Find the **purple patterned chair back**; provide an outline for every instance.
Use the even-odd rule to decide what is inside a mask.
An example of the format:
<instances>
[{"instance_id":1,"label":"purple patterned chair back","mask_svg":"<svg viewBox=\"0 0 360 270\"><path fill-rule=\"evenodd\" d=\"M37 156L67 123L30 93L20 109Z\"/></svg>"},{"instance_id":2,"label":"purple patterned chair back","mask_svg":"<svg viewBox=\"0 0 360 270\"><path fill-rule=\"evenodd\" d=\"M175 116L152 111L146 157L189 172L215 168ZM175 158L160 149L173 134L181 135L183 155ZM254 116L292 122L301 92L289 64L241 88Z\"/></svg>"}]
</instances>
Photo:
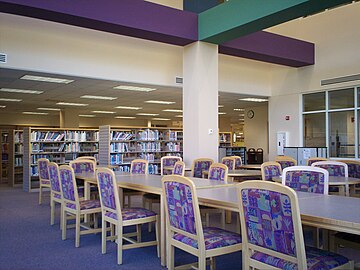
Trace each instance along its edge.
<instances>
[{"instance_id":1,"label":"purple patterned chair back","mask_svg":"<svg viewBox=\"0 0 360 270\"><path fill-rule=\"evenodd\" d=\"M284 169L288 167L289 167L297 165L293 162L291 161L284 161L278 160L277 162L280 164L282 169Z\"/></svg>"},{"instance_id":2,"label":"purple patterned chair back","mask_svg":"<svg viewBox=\"0 0 360 270\"><path fill-rule=\"evenodd\" d=\"M57 164L53 162L50 162L48 165L49 177L51 186L51 190L56 193L61 194L60 184L59 169L59 168Z\"/></svg>"},{"instance_id":3,"label":"purple patterned chair back","mask_svg":"<svg viewBox=\"0 0 360 270\"><path fill-rule=\"evenodd\" d=\"M360 162L352 161L347 161L343 163L346 163L348 166L348 175L349 177L358 178L360 179Z\"/></svg>"},{"instance_id":4,"label":"purple patterned chair back","mask_svg":"<svg viewBox=\"0 0 360 270\"><path fill-rule=\"evenodd\" d=\"M328 182L329 174L327 170L319 168L306 166L295 166L293 167L285 168L283 172L282 180L282 184L291 188L296 191L309 192L315 193L328 194Z\"/></svg>"},{"instance_id":5,"label":"purple patterned chair back","mask_svg":"<svg viewBox=\"0 0 360 270\"><path fill-rule=\"evenodd\" d=\"M275 178L280 178L282 173L282 169L280 164L277 162L266 162L261 165L262 179L263 180L268 181L272 181L274 177Z\"/></svg>"},{"instance_id":6,"label":"purple patterned chair back","mask_svg":"<svg viewBox=\"0 0 360 270\"><path fill-rule=\"evenodd\" d=\"M175 163L172 174L182 176L184 176L185 170L185 163L181 161L179 161Z\"/></svg>"},{"instance_id":7,"label":"purple patterned chair back","mask_svg":"<svg viewBox=\"0 0 360 270\"><path fill-rule=\"evenodd\" d=\"M148 174L148 162L146 160L136 159L131 162L131 166L130 170L131 174Z\"/></svg>"},{"instance_id":8,"label":"purple patterned chair back","mask_svg":"<svg viewBox=\"0 0 360 270\"><path fill-rule=\"evenodd\" d=\"M38 164L38 168L40 181L43 180L49 180L49 176L48 167L49 160L44 158L39 158L37 162Z\"/></svg>"},{"instance_id":9,"label":"purple patterned chair back","mask_svg":"<svg viewBox=\"0 0 360 270\"><path fill-rule=\"evenodd\" d=\"M307 161L307 166L311 166L313 163L321 161L325 161L328 159L324 158L320 158L320 157L318 158L309 158Z\"/></svg>"},{"instance_id":10,"label":"purple patterned chair back","mask_svg":"<svg viewBox=\"0 0 360 270\"><path fill-rule=\"evenodd\" d=\"M225 164L215 163L211 165L209 169L208 178L210 180L214 180L218 181L227 182L228 167Z\"/></svg>"},{"instance_id":11,"label":"purple patterned chair back","mask_svg":"<svg viewBox=\"0 0 360 270\"><path fill-rule=\"evenodd\" d=\"M73 169L75 174L90 173L95 173L96 167L95 162L91 160L79 159L81 160L77 160L70 162L70 165Z\"/></svg>"},{"instance_id":12,"label":"purple patterned chair back","mask_svg":"<svg viewBox=\"0 0 360 270\"><path fill-rule=\"evenodd\" d=\"M65 200L75 204L78 200L78 196L76 183L73 168L67 165L61 165L59 169L61 187L64 201Z\"/></svg>"},{"instance_id":13,"label":"purple patterned chair back","mask_svg":"<svg viewBox=\"0 0 360 270\"><path fill-rule=\"evenodd\" d=\"M241 167L243 164L242 160L240 156L230 156L235 159L235 164L234 168L235 170L240 169L241 169Z\"/></svg>"},{"instance_id":14,"label":"purple patterned chair back","mask_svg":"<svg viewBox=\"0 0 360 270\"><path fill-rule=\"evenodd\" d=\"M197 159L193 161L192 173L192 177L202 178L203 176L203 171L205 171L209 170L210 167L213 162L213 160L211 159Z\"/></svg>"},{"instance_id":15,"label":"purple patterned chair back","mask_svg":"<svg viewBox=\"0 0 360 270\"><path fill-rule=\"evenodd\" d=\"M118 198L117 189L115 186L114 181L115 177L113 171L107 168L102 168L98 170L96 174L98 185L100 197L102 208L107 208L116 212L117 208L117 204L121 204L118 202L116 202L116 198Z\"/></svg>"},{"instance_id":16,"label":"purple patterned chair back","mask_svg":"<svg viewBox=\"0 0 360 270\"><path fill-rule=\"evenodd\" d=\"M235 168L235 160L236 162L235 158L229 157L224 157L222 160L222 164L226 165L227 166L229 170L234 170Z\"/></svg>"},{"instance_id":17,"label":"purple patterned chair back","mask_svg":"<svg viewBox=\"0 0 360 270\"><path fill-rule=\"evenodd\" d=\"M328 171L329 172L329 176L339 176L348 177L348 165L342 162L332 161L320 161L312 164L313 167L317 167L322 168Z\"/></svg>"},{"instance_id":18,"label":"purple patterned chair back","mask_svg":"<svg viewBox=\"0 0 360 270\"><path fill-rule=\"evenodd\" d=\"M171 174L171 170L164 169L164 167L174 167L175 163L179 161L182 161L182 159L181 157L173 156L165 156L161 158L161 175L166 175Z\"/></svg>"}]
</instances>

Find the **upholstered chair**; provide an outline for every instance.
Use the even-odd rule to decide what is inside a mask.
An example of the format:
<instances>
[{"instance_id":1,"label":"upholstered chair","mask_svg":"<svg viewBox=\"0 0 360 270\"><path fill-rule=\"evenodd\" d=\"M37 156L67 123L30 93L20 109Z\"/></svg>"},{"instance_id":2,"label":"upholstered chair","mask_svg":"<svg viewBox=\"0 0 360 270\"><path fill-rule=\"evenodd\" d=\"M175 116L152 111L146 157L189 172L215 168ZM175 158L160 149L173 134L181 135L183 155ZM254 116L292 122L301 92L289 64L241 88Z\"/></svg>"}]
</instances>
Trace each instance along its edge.
<instances>
[{"instance_id":1,"label":"upholstered chair","mask_svg":"<svg viewBox=\"0 0 360 270\"><path fill-rule=\"evenodd\" d=\"M52 225L54 224L55 208L55 203L59 203L61 207L60 216L62 212L62 194L60 184L59 168L57 164L53 162L49 162L48 164L48 168L50 183L51 190L50 197L50 201L51 213L50 224ZM60 229L61 227L61 215L60 217Z\"/></svg>"},{"instance_id":2,"label":"upholstered chair","mask_svg":"<svg viewBox=\"0 0 360 270\"><path fill-rule=\"evenodd\" d=\"M241 169L241 167L243 164L242 158L239 156L232 156L230 157L235 158L235 168L234 168L235 170L240 169Z\"/></svg>"},{"instance_id":3,"label":"upholstered chair","mask_svg":"<svg viewBox=\"0 0 360 270\"><path fill-rule=\"evenodd\" d=\"M318 157L315 157L307 159L307 164L305 165L310 166L312 165L312 163L320 161L325 161L329 160L326 158Z\"/></svg>"},{"instance_id":4,"label":"upholstered chair","mask_svg":"<svg viewBox=\"0 0 360 270\"><path fill-rule=\"evenodd\" d=\"M270 162L266 162L262 163L261 168L262 180L269 181L273 181L273 178L281 178L282 170L281 166L278 162L268 161Z\"/></svg>"},{"instance_id":5,"label":"upholstered chair","mask_svg":"<svg viewBox=\"0 0 360 270\"><path fill-rule=\"evenodd\" d=\"M49 177L48 166L49 160L45 158L40 158L37 160L39 179L39 204L42 204L42 198L43 188L49 188L50 190L50 182Z\"/></svg>"},{"instance_id":6,"label":"upholstered chair","mask_svg":"<svg viewBox=\"0 0 360 270\"><path fill-rule=\"evenodd\" d=\"M295 166L297 165L297 161L291 157L287 156L277 156L274 160L280 164L282 169L287 168L285 167Z\"/></svg>"},{"instance_id":7,"label":"upholstered chair","mask_svg":"<svg viewBox=\"0 0 360 270\"><path fill-rule=\"evenodd\" d=\"M161 175L173 174L172 173L173 169L176 162L178 161L182 161L182 158L177 156L164 156L162 157L161 158Z\"/></svg>"},{"instance_id":8,"label":"upholstered chair","mask_svg":"<svg viewBox=\"0 0 360 270\"><path fill-rule=\"evenodd\" d=\"M233 157L223 157L221 163L227 166L229 170L234 170L235 168L236 159Z\"/></svg>"},{"instance_id":9,"label":"upholstered chair","mask_svg":"<svg viewBox=\"0 0 360 270\"><path fill-rule=\"evenodd\" d=\"M182 161L177 161L174 165L174 167L172 173L174 175L184 176L185 174L185 163Z\"/></svg>"},{"instance_id":10,"label":"upholstered chair","mask_svg":"<svg viewBox=\"0 0 360 270\"><path fill-rule=\"evenodd\" d=\"M192 177L203 178L203 171L208 171L212 163L214 163L215 162L211 159L207 158L198 158L200 159L195 159L192 164L191 171L191 175Z\"/></svg>"}]
</instances>

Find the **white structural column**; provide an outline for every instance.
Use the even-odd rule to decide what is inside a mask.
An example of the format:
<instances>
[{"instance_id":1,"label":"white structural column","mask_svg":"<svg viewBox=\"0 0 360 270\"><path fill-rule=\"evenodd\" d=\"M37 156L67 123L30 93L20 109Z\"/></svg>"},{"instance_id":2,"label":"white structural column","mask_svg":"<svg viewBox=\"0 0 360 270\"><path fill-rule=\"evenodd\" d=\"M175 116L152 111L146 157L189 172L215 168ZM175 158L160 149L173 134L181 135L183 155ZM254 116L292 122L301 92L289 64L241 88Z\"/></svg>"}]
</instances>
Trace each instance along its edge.
<instances>
[{"instance_id":1,"label":"white structural column","mask_svg":"<svg viewBox=\"0 0 360 270\"><path fill-rule=\"evenodd\" d=\"M184 133L183 138L183 143L184 161L189 167L195 158L212 158L216 163L218 159L218 46L216 45L203 42L196 42L184 47L183 64L183 129Z\"/></svg>"}]
</instances>

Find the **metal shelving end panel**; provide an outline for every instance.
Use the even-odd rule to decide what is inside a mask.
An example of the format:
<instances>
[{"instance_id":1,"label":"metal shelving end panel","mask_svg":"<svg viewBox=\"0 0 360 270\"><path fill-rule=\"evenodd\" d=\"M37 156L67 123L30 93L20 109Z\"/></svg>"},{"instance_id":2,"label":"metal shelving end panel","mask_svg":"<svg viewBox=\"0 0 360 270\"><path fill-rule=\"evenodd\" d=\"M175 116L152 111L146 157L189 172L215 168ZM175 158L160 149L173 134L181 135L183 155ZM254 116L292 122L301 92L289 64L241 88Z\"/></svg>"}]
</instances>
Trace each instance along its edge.
<instances>
[{"instance_id":1,"label":"metal shelving end panel","mask_svg":"<svg viewBox=\"0 0 360 270\"><path fill-rule=\"evenodd\" d=\"M102 166L106 166L110 165L110 127L109 125L99 126L99 165Z\"/></svg>"}]
</instances>

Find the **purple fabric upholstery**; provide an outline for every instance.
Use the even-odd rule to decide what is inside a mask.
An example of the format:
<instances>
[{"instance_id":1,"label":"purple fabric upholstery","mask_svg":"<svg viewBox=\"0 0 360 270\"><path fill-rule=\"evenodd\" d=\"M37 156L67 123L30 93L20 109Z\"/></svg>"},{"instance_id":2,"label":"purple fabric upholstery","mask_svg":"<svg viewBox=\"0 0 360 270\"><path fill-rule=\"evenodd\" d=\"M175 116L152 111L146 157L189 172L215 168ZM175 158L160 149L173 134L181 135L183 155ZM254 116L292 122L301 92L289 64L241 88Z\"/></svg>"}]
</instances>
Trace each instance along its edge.
<instances>
[{"instance_id":1,"label":"purple fabric upholstery","mask_svg":"<svg viewBox=\"0 0 360 270\"><path fill-rule=\"evenodd\" d=\"M324 194L324 186L325 176L324 174L320 172L310 171L288 171L286 174L286 180L285 185L290 187L297 191L310 192L315 193L319 193Z\"/></svg>"},{"instance_id":2,"label":"purple fabric upholstery","mask_svg":"<svg viewBox=\"0 0 360 270\"><path fill-rule=\"evenodd\" d=\"M94 173L95 171L94 164L92 162L82 161L80 162L76 162L71 164L71 166L73 169L75 174L86 173Z\"/></svg>"},{"instance_id":3,"label":"purple fabric upholstery","mask_svg":"<svg viewBox=\"0 0 360 270\"><path fill-rule=\"evenodd\" d=\"M225 158L227 159L224 158L222 161L222 164L226 165L229 169L229 170L233 170L231 169L235 168L235 160L233 159L228 158L230 159Z\"/></svg>"},{"instance_id":4,"label":"purple fabric upholstery","mask_svg":"<svg viewBox=\"0 0 360 270\"><path fill-rule=\"evenodd\" d=\"M335 268L344 264L348 263L349 260L345 257L331 252L311 247L306 247L306 252L307 264L308 270L329 270ZM298 268L296 264L259 252L255 252L251 257L253 259L281 269L292 270L297 270Z\"/></svg>"},{"instance_id":5,"label":"purple fabric upholstery","mask_svg":"<svg viewBox=\"0 0 360 270\"><path fill-rule=\"evenodd\" d=\"M146 174L146 163L142 162L132 162L132 166L131 171L132 174Z\"/></svg>"},{"instance_id":6,"label":"purple fabric upholstery","mask_svg":"<svg viewBox=\"0 0 360 270\"><path fill-rule=\"evenodd\" d=\"M51 190L57 192L61 192L60 187L60 181L59 177L58 168L56 165L50 165L48 166L50 182L51 186Z\"/></svg>"},{"instance_id":7,"label":"purple fabric upholstery","mask_svg":"<svg viewBox=\"0 0 360 270\"><path fill-rule=\"evenodd\" d=\"M207 250L224 247L232 245L241 243L241 237L239 234L221 229L220 228L206 227L207 228L203 228L204 239L205 243L205 249ZM198 248L198 242L195 240L191 238L178 233L175 233L173 237L174 239L183 243L191 246L195 248Z\"/></svg>"},{"instance_id":8,"label":"purple fabric upholstery","mask_svg":"<svg viewBox=\"0 0 360 270\"><path fill-rule=\"evenodd\" d=\"M59 168L61 186L62 190L64 199L65 199L76 202L75 201L74 185L72 175L72 171L65 169L60 169Z\"/></svg>"},{"instance_id":9,"label":"purple fabric upholstery","mask_svg":"<svg viewBox=\"0 0 360 270\"><path fill-rule=\"evenodd\" d=\"M360 164L347 162L346 164L348 165L348 176L351 177L356 178L360 178Z\"/></svg>"},{"instance_id":10,"label":"purple fabric upholstery","mask_svg":"<svg viewBox=\"0 0 360 270\"><path fill-rule=\"evenodd\" d=\"M308 160L307 163L308 166L311 166L313 163L321 161L325 161L322 159L317 159L319 160L315 159L311 159L313 160Z\"/></svg>"},{"instance_id":11,"label":"purple fabric upholstery","mask_svg":"<svg viewBox=\"0 0 360 270\"><path fill-rule=\"evenodd\" d=\"M173 167L177 161L181 161L180 157L170 157L172 158L168 157L170 158L164 158L162 159L162 163L163 167ZM167 175L172 173L171 172L170 170L163 170L163 175Z\"/></svg>"},{"instance_id":12,"label":"purple fabric upholstery","mask_svg":"<svg viewBox=\"0 0 360 270\"><path fill-rule=\"evenodd\" d=\"M116 210L115 196L114 192L114 188L112 176L110 173L101 172L97 173L97 174L99 190L100 193L103 206Z\"/></svg>"},{"instance_id":13,"label":"purple fabric upholstery","mask_svg":"<svg viewBox=\"0 0 360 270\"><path fill-rule=\"evenodd\" d=\"M207 171L211 165L213 163L210 161L196 161L194 165L193 177L202 178L203 171Z\"/></svg>"},{"instance_id":14,"label":"purple fabric upholstery","mask_svg":"<svg viewBox=\"0 0 360 270\"><path fill-rule=\"evenodd\" d=\"M41 184L46 185L50 185L51 184L49 180L41 180Z\"/></svg>"},{"instance_id":15,"label":"purple fabric upholstery","mask_svg":"<svg viewBox=\"0 0 360 270\"><path fill-rule=\"evenodd\" d=\"M99 200L84 200L79 202L80 206L80 210L85 210L90 209L99 208L101 207L100 202ZM66 207L74 209L76 209L76 204L68 203L66 203Z\"/></svg>"},{"instance_id":16,"label":"purple fabric upholstery","mask_svg":"<svg viewBox=\"0 0 360 270\"><path fill-rule=\"evenodd\" d=\"M281 166L282 170L285 168L293 166L295 166L295 163L291 161L279 160L275 161L278 162Z\"/></svg>"},{"instance_id":17,"label":"purple fabric upholstery","mask_svg":"<svg viewBox=\"0 0 360 270\"><path fill-rule=\"evenodd\" d=\"M41 179L49 179L48 168L48 161L42 160L38 160L38 165L39 175ZM49 182L48 184L50 184Z\"/></svg>"},{"instance_id":18,"label":"purple fabric upholstery","mask_svg":"<svg viewBox=\"0 0 360 270\"><path fill-rule=\"evenodd\" d=\"M234 157L235 159L235 169L241 169L242 163L242 161L240 157Z\"/></svg>"},{"instance_id":19,"label":"purple fabric upholstery","mask_svg":"<svg viewBox=\"0 0 360 270\"><path fill-rule=\"evenodd\" d=\"M173 173L174 175L178 175L182 176L183 175L184 167L182 164L175 164Z\"/></svg>"},{"instance_id":20,"label":"purple fabric upholstery","mask_svg":"<svg viewBox=\"0 0 360 270\"><path fill-rule=\"evenodd\" d=\"M61 195L57 193L54 193L54 198L59 199L61 199Z\"/></svg>"},{"instance_id":21,"label":"purple fabric upholstery","mask_svg":"<svg viewBox=\"0 0 360 270\"><path fill-rule=\"evenodd\" d=\"M192 196L190 187L184 184L179 183L175 182L165 182L166 201L168 206L168 213L170 221L170 225L177 228L192 234L196 234L195 219L193 205Z\"/></svg>"},{"instance_id":22,"label":"purple fabric upholstery","mask_svg":"<svg viewBox=\"0 0 360 270\"><path fill-rule=\"evenodd\" d=\"M274 177L280 177L281 175L280 168L278 166L272 165L268 165L263 167L265 177L266 178L262 180L270 181L273 180Z\"/></svg>"},{"instance_id":23,"label":"purple fabric upholstery","mask_svg":"<svg viewBox=\"0 0 360 270\"><path fill-rule=\"evenodd\" d=\"M344 166L333 164L322 164L315 167L317 167L325 169L329 172L329 176L345 176L345 171Z\"/></svg>"},{"instance_id":24,"label":"purple fabric upholstery","mask_svg":"<svg viewBox=\"0 0 360 270\"><path fill-rule=\"evenodd\" d=\"M224 181L225 179L225 174L226 170L222 168L218 167L210 167L208 180Z\"/></svg>"},{"instance_id":25,"label":"purple fabric upholstery","mask_svg":"<svg viewBox=\"0 0 360 270\"><path fill-rule=\"evenodd\" d=\"M289 255L292 256L296 256L295 239L294 227L292 220L292 212L290 200L288 196L282 193L258 189L244 189L242 192L243 209L245 218L248 240L249 243Z\"/></svg>"},{"instance_id":26,"label":"purple fabric upholstery","mask_svg":"<svg viewBox=\"0 0 360 270\"><path fill-rule=\"evenodd\" d=\"M156 216L156 213L147 209L143 208L125 208L121 210L122 218L123 221L128 220L138 219L143 218L154 216ZM117 216L116 213L108 212L104 215L111 218L117 220Z\"/></svg>"}]
</instances>

